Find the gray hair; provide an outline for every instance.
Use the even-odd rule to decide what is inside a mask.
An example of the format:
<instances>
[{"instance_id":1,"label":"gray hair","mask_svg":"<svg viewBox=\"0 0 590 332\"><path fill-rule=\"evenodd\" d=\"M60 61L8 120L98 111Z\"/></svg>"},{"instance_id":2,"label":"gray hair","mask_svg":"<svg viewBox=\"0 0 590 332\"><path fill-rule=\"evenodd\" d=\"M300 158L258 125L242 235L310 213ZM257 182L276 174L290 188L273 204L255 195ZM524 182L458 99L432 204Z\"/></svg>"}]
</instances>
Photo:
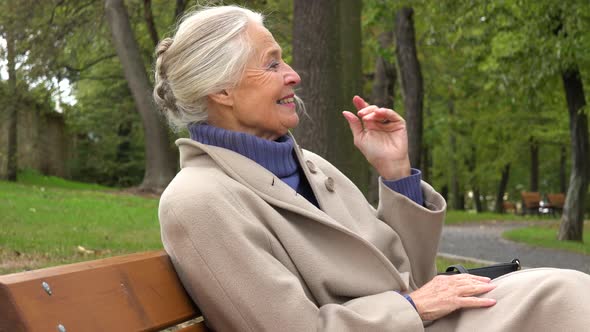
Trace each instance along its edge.
<instances>
[{"instance_id":1,"label":"gray hair","mask_svg":"<svg viewBox=\"0 0 590 332\"><path fill-rule=\"evenodd\" d=\"M190 124L207 121L207 96L237 85L243 73L251 51L250 43L245 32L247 25L251 22L263 25L263 15L238 6L204 7L189 13L182 18L173 38L163 38L156 48L155 85L153 96L156 104L166 115L172 127L183 128Z\"/></svg>"}]
</instances>

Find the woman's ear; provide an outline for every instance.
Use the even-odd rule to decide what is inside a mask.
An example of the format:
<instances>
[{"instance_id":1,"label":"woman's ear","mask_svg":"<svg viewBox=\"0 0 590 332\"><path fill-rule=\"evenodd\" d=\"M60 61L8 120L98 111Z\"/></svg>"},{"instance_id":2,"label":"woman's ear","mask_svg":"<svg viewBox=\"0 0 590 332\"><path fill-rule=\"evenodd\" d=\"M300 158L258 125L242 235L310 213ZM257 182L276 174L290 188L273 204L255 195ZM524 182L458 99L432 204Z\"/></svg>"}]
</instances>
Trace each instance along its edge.
<instances>
[{"instance_id":1,"label":"woman's ear","mask_svg":"<svg viewBox=\"0 0 590 332\"><path fill-rule=\"evenodd\" d=\"M212 102L228 107L233 107L233 96L231 92L231 90L226 89L222 90L222 91L208 95L208 97Z\"/></svg>"}]
</instances>

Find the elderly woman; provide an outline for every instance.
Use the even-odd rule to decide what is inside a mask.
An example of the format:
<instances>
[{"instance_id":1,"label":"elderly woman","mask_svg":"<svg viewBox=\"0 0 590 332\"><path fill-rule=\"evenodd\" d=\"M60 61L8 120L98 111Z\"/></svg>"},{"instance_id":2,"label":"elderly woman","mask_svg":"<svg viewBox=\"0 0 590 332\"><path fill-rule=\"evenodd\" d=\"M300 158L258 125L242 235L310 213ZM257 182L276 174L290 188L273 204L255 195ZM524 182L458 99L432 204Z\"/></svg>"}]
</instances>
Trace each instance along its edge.
<instances>
[{"instance_id":1,"label":"elderly woman","mask_svg":"<svg viewBox=\"0 0 590 332\"><path fill-rule=\"evenodd\" d=\"M420 171L410 169L407 150L407 135L403 119L392 110L368 104L357 95L352 99L358 113L343 112L354 136L354 143L380 175L380 201L377 211L369 204L355 185L330 163L311 152L300 149L288 130L298 125L296 87L300 81L298 74L282 60L281 49L263 23L261 15L240 7L226 6L198 10L185 17L173 37L164 39L157 47L155 100L174 125L188 128L191 138L178 140L182 169L170 184L161 198L159 214L164 245L187 291L202 310L208 325L218 331L391 331L436 331L583 330L590 326L590 278L585 274L569 270L537 269L516 272L494 280L470 275L436 276L435 258L446 205L442 197L420 179Z\"/></svg>"}]
</instances>

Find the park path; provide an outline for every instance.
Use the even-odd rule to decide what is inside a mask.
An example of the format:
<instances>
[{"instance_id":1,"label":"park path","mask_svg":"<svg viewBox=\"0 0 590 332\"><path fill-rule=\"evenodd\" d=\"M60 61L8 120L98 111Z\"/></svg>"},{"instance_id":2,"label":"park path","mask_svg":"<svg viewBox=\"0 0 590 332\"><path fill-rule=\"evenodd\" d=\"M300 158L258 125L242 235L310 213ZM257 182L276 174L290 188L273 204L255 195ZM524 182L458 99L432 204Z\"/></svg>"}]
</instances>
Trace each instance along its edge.
<instances>
[{"instance_id":1,"label":"park path","mask_svg":"<svg viewBox=\"0 0 590 332\"><path fill-rule=\"evenodd\" d=\"M500 235L507 230L527 226L526 224L494 223L473 224L445 226L439 248L439 252L443 255L459 256L463 258L495 262L508 262L515 258L519 258L524 267L552 267L574 269L590 274L590 256L564 251L530 246L503 239Z\"/></svg>"}]
</instances>

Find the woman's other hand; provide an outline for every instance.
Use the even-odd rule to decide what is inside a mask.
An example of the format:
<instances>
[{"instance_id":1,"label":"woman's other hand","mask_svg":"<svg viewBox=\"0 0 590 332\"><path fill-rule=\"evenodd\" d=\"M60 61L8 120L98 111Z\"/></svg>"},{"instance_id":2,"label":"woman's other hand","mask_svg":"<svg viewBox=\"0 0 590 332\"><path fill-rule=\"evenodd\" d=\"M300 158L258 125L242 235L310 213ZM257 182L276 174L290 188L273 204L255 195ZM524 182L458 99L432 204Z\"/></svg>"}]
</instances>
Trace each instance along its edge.
<instances>
[{"instance_id":1,"label":"woman's other hand","mask_svg":"<svg viewBox=\"0 0 590 332\"><path fill-rule=\"evenodd\" d=\"M354 138L354 144L363 154L368 161L385 180L396 180L410 175L410 165L408 153L408 141L405 120L393 110L368 104L360 96L354 96L352 101L357 109L357 115L347 111L342 112L349 124Z\"/></svg>"},{"instance_id":2,"label":"woman's other hand","mask_svg":"<svg viewBox=\"0 0 590 332\"><path fill-rule=\"evenodd\" d=\"M493 299L480 297L475 296L486 293L493 289L497 286L491 283L490 278L477 276L468 274L459 274L447 276L443 275L437 276L420 288L409 294L412 299L421 318L425 321L432 321L443 317L460 308L476 308L493 306L497 301Z\"/></svg>"}]
</instances>

